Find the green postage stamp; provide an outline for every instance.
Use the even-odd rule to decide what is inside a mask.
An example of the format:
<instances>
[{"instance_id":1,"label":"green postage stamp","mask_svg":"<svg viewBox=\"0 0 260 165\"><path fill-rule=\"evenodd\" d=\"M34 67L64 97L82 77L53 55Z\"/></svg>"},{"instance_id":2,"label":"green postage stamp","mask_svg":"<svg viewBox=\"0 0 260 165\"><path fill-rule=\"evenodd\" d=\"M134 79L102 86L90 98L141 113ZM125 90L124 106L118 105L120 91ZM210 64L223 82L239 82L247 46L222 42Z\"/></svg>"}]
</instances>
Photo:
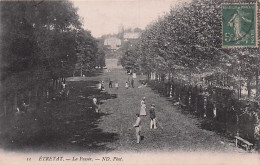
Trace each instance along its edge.
<instances>
[{"instance_id":1,"label":"green postage stamp","mask_svg":"<svg viewBox=\"0 0 260 165\"><path fill-rule=\"evenodd\" d=\"M221 7L222 7L222 47L225 48L246 47L258 47L257 32L257 4L255 3L235 3L227 4L223 3Z\"/></svg>"}]
</instances>

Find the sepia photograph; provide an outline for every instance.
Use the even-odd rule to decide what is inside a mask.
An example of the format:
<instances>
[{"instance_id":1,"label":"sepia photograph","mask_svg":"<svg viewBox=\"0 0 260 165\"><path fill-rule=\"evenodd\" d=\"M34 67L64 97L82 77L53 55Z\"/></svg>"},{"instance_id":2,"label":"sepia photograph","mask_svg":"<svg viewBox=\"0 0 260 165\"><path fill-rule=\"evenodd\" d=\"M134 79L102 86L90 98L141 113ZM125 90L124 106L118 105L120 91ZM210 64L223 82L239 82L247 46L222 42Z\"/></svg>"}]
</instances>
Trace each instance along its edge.
<instances>
[{"instance_id":1,"label":"sepia photograph","mask_svg":"<svg viewBox=\"0 0 260 165\"><path fill-rule=\"evenodd\" d=\"M260 0L0 0L0 165L80 165L93 164L116 165L120 164L151 165L260 165L260 67L259 28Z\"/></svg>"}]
</instances>

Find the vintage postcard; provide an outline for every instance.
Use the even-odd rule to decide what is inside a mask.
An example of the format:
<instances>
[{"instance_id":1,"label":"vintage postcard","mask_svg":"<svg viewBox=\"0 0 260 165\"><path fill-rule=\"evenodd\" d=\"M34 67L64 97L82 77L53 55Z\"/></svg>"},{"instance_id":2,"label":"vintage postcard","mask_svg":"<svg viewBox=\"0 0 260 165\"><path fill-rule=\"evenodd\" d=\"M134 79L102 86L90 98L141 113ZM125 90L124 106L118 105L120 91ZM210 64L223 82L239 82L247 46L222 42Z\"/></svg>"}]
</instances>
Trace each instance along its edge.
<instances>
[{"instance_id":1,"label":"vintage postcard","mask_svg":"<svg viewBox=\"0 0 260 165\"><path fill-rule=\"evenodd\" d=\"M258 43L259 17L259 1L254 0L103 0L0 0L0 165L100 165L138 164L167 165L259 165L260 161L260 76L260 60Z\"/></svg>"}]
</instances>

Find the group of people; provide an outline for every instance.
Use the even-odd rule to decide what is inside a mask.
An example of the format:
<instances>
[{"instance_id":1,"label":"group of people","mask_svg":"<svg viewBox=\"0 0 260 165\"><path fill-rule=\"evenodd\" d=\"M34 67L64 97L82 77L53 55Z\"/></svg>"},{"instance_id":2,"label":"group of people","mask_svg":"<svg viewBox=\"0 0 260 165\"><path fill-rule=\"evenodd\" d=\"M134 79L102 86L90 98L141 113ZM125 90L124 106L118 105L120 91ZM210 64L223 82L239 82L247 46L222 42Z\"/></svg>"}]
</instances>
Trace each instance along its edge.
<instances>
[{"instance_id":1,"label":"group of people","mask_svg":"<svg viewBox=\"0 0 260 165\"><path fill-rule=\"evenodd\" d=\"M145 98L144 96L141 101L141 104L140 113L137 113L136 116L137 118L135 124L133 126L135 127L136 133L137 143L140 143L141 137L141 119L147 115L146 111L146 107ZM156 123L156 119L155 110L156 112L155 106L154 104L151 104L150 113L150 129L156 129L157 127Z\"/></svg>"},{"instance_id":2,"label":"group of people","mask_svg":"<svg viewBox=\"0 0 260 165\"><path fill-rule=\"evenodd\" d=\"M126 80L125 87L127 90L131 84L132 89L133 87L134 89L134 80L133 77L130 81L129 78L127 82Z\"/></svg>"},{"instance_id":3,"label":"group of people","mask_svg":"<svg viewBox=\"0 0 260 165\"><path fill-rule=\"evenodd\" d=\"M109 88L113 88L113 84L112 86L113 81L109 78ZM116 81L114 86L115 86L116 89L120 88L119 87L119 85L117 81Z\"/></svg>"},{"instance_id":4,"label":"group of people","mask_svg":"<svg viewBox=\"0 0 260 165\"><path fill-rule=\"evenodd\" d=\"M18 105L16 109L17 111L17 113L26 113L28 110L29 104L26 104L25 101L22 101L22 103L19 107Z\"/></svg>"},{"instance_id":5,"label":"group of people","mask_svg":"<svg viewBox=\"0 0 260 165\"><path fill-rule=\"evenodd\" d=\"M125 86L125 87L127 90L130 86L130 84L133 89L134 87L134 79L133 79L126 81ZM101 89L99 90L104 91L105 90L104 85L104 81L100 81L100 83L98 85L98 89ZM113 82L109 77L109 88L113 88ZM114 85L114 86L117 90L119 87L119 83L116 81Z\"/></svg>"}]
</instances>

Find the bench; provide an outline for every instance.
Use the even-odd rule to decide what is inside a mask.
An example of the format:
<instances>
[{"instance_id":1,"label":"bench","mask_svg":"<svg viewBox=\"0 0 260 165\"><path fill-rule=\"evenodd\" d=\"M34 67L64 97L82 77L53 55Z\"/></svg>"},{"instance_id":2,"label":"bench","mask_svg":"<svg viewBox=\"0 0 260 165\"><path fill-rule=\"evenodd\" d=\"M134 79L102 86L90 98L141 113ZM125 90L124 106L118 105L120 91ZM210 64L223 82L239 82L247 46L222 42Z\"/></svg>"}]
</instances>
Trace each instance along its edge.
<instances>
[{"instance_id":1,"label":"bench","mask_svg":"<svg viewBox=\"0 0 260 165\"><path fill-rule=\"evenodd\" d=\"M238 136L235 136L236 142L236 146L238 146L238 144L239 144L247 149L246 150L246 151L250 151L252 148L253 144L242 138ZM239 143L242 142L243 142L243 144Z\"/></svg>"}]
</instances>

